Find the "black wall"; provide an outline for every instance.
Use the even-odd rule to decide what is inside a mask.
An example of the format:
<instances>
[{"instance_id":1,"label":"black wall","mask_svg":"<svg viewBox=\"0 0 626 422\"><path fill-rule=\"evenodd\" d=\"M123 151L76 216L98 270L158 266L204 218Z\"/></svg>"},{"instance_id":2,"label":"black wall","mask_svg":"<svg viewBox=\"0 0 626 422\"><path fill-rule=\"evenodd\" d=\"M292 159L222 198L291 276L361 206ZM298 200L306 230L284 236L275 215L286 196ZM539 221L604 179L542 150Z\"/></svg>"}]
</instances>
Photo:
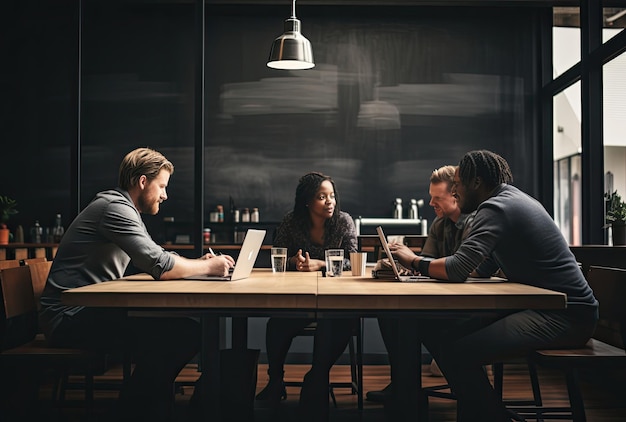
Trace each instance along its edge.
<instances>
[{"instance_id":1,"label":"black wall","mask_svg":"<svg viewBox=\"0 0 626 422\"><path fill-rule=\"evenodd\" d=\"M433 168L458 162L464 152L485 147L503 155L511 165L518 186L537 197L538 138L537 133L538 16L547 10L534 8L468 8L297 6L303 33L313 44L316 68L306 71L288 72L269 69L265 65L271 41L282 32L283 20L289 16L290 6L207 6L206 26L205 201L207 212L218 203L228 205L231 196L238 207L260 207L262 220L277 221L292 207L298 177L311 170L329 173L337 182L342 208L354 216L389 217L393 198L428 200L428 179ZM196 41L193 5L104 1L85 1L81 34L77 1L61 1L31 5L11 4L1 39L4 56L11 58L0 70L2 91L0 192L18 199L21 213L10 222L30 227L35 218L50 226L56 212L62 212L68 221L97 191L116 185L118 163L126 152L138 146L151 146L164 152L177 166L160 216L148 221L152 231L162 231L160 217L173 215L178 222L193 222L194 99L199 93L194 81ZM80 173L73 180L72 151L80 157ZM423 213L430 221L435 216L427 205ZM82 41L82 56L78 55L79 33ZM73 192L80 204L72 204Z\"/></svg>"}]
</instances>

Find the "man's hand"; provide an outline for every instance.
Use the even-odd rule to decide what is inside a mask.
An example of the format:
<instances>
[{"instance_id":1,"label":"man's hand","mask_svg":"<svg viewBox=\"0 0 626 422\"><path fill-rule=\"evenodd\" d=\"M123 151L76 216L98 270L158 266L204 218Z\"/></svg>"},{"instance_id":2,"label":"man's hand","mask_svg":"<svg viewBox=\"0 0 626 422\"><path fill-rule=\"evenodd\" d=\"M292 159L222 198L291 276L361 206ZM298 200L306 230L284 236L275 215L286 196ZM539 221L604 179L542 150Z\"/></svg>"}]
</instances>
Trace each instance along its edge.
<instances>
[{"instance_id":1,"label":"man's hand","mask_svg":"<svg viewBox=\"0 0 626 422\"><path fill-rule=\"evenodd\" d=\"M393 243L389 245L389 247L391 252L394 257L399 261L401 265L409 269L413 269L410 265L417 256L409 247L403 244L399 243Z\"/></svg>"}]
</instances>

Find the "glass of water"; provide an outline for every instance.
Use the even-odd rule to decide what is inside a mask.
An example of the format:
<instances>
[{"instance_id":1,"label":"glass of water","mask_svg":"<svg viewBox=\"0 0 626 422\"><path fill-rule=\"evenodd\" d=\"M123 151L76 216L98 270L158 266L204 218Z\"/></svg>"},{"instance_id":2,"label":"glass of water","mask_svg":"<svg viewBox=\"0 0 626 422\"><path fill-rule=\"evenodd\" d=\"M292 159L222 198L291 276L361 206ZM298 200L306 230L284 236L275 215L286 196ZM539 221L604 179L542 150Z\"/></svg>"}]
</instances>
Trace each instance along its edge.
<instances>
[{"instance_id":1,"label":"glass of water","mask_svg":"<svg viewBox=\"0 0 626 422\"><path fill-rule=\"evenodd\" d=\"M287 254L287 248L281 247L271 247L271 257L272 269L274 273L281 272L286 272Z\"/></svg>"},{"instance_id":2,"label":"glass of water","mask_svg":"<svg viewBox=\"0 0 626 422\"><path fill-rule=\"evenodd\" d=\"M325 251L326 269L326 275L332 277L338 277L342 275L344 254L344 249L329 249Z\"/></svg>"}]
</instances>

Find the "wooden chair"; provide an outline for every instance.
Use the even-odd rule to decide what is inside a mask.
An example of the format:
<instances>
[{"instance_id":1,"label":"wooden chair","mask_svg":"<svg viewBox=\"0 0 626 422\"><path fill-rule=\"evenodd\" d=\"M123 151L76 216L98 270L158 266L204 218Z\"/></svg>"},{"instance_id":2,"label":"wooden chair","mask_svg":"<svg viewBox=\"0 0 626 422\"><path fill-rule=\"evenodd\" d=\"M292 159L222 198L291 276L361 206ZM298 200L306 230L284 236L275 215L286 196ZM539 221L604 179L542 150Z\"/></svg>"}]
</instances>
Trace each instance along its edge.
<instances>
[{"instance_id":1,"label":"wooden chair","mask_svg":"<svg viewBox=\"0 0 626 422\"><path fill-rule=\"evenodd\" d=\"M20 260L0 260L0 270L8 268L20 266Z\"/></svg>"},{"instance_id":2,"label":"wooden chair","mask_svg":"<svg viewBox=\"0 0 626 422\"><path fill-rule=\"evenodd\" d=\"M29 260L26 264L30 271L31 280L33 289L33 292L37 309L39 311L41 307L40 300L42 294L47 280L48 274L52 265L52 261L48 261L44 259L45 260Z\"/></svg>"},{"instance_id":3,"label":"wooden chair","mask_svg":"<svg viewBox=\"0 0 626 422\"><path fill-rule=\"evenodd\" d=\"M331 381L329 385L329 393L336 408L337 405L336 399L334 393L334 388L350 388L353 394L357 394L357 402L359 411L363 409L363 339L363 324L360 318L358 326L348 344L348 349L350 358L351 380L344 382L335 382ZM317 323L313 322L303 329L299 336L315 336L316 324ZM284 381L285 386L302 386L302 381Z\"/></svg>"},{"instance_id":4,"label":"wooden chair","mask_svg":"<svg viewBox=\"0 0 626 422\"><path fill-rule=\"evenodd\" d=\"M570 418L575 422L582 422L586 421L584 402L578 384L580 370L592 371L598 373L605 371L605 376L615 371L626 369L626 353L624 346L626 327L626 308L623 303L626 293L626 269L595 266L591 265L587 274L587 279L596 297L600 303L599 312L600 319L593 337L584 347L576 349L540 350L532 353L530 359L538 365L561 370L565 373L570 405L566 407L528 406L510 408L522 417L530 416L534 419L563 419ZM609 331L614 331L608 335L604 334L603 327L609 327ZM538 391L540 404L541 403L540 392Z\"/></svg>"},{"instance_id":5,"label":"wooden chair","mask_svg":"<svg viewBox=\"0 0 626 422\"><path fill-rule=\"evenodd\" d=\"M44 289L53 261L35 258L28 261L27 266L30 269L31 279L36 304L38 312L41 308L40 299ZM132 366L129 355L123 354L122 359L123 370L121 382L112 381L107 383L99 382L94 388L100 390L119 390L123 384L129 380L132 370ZM79 382L69 382L69 373L67 373L60 379L59 394L59 399L63 402L65 395L67 389L80 389L84 388L83 384ZM102 356L102 360L99 364L98 369L104 370L110 355L103 352L106 356ZM37 338L44 342L43 334L38 332Z\"/></svg>"},{"instance_id":6,"label":"wooden chair","mask_svg":"<svg viewBox=\"0 0 626 422\"><path fill-rule=\"evenodd\" d=\"M84 405L88 419L92 412L93 400L93 378L94 370L102 361L102 356L85 350L48 347L43 340L35 337L38 331L37 322L37 310L31 277L31 270L27 265L0 270L0 292L2 299L0 317L0 342L1 346L0 363L2 386L15 400L8 398L5 393L3 397L11 407L15 406L16 411L23 417L23 412L36 412L40 403L38 399L40 381L43 374L50 371L61 376L72 369L78 369L85 377L84 389L85 393ZM62 403L58 403L57 396L58 391L54 388L52 400L53 404L59 404L59 410ZM31 418L37 415L31 414Z\"/></svg>"},{"instance_id":7,"label":"wooden chair","mask_svg":"<svg viewBox=\"0 0 626 422\"><path fill-rule=\"evenodd\" d=\"M24 265L28 265L32 263L43 262L47 261L47 259L44 255L44 257L37 257L24 259L22 260L23 264Z\"/></svg>"}]
</instances>

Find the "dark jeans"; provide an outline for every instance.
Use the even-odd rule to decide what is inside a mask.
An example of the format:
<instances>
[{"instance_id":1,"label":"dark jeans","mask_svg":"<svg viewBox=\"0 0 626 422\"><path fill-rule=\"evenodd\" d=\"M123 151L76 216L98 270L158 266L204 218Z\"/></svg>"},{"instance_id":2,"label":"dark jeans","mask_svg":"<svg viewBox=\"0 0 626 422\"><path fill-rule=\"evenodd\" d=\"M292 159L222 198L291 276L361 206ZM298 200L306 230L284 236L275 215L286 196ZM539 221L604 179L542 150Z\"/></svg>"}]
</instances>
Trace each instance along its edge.
<instances>
[{"instance_id":1,"label":"dark jeans","mask_svg":"<svg viewBox=\"0 0 626 422\"><path fill-rule=\"evenodd\" d=\"M132 375L126 386L120 394L119 413L118 417L124 420L137 420L166 421L171 420L174 400L174 391L173 386L175 379L184 366L196 355L200 347L200 324L190 318L180 317L128 317L126 311L110 309L86 308L72 316L66 316L61 324L54 332L50 342L54 347L76 347L106 351L121 351L131 354L135 365Z\"/></svg>"},{"instance_id":2,"label":"dark jeans","mask_svg":"<svg viewBox=\"0 0 626 422\"><path fill-rule=\"evenodd\" d=\"M266 325L266 349L268 364L268 374L272 382L278 381L282 381L283 377L285 360L290 347L294 338L305 328L316 320L309 318L292 318L270 317Z\"/></svg>"},{"instance_id":3,"label":"dark jeans","mask_svg":"<svg viewBox=\"0 0 626 422\"><path fill-rule=\"evenodd\" d=\"M548 311L527 310L503 315L487 314L445 319L403 319L398 321L401 343L396 350L396 356L392 362L392 399L384 404L390 421L415 420L418 411L416 397L418 397L416 374L420 373L419 368L420 362L415 351L420 339L436 360L458 400L458 421L509 421L504 405L495 392L482 366L516 357L526 357L531 351L542 349L576 347L583 345L592 335L597 321L597 308L589 306L572 306L566 310Z\"/></svg>"},{"instance_id":4,"label":"dark jeans","mask_svg":"<svg viewBox=\"0 0 626 422\"><path fill-rule=\"evenodd\" d=\"M304 377L303 384L300 395L299 408L299 421L304 422L323 422L329 420L329 373L331 368L347 347L349 341L359 323L359 318L322 318L317 320L317 327L314 339L313 359L311 368Z\"/></svg>"}]
</instances>

